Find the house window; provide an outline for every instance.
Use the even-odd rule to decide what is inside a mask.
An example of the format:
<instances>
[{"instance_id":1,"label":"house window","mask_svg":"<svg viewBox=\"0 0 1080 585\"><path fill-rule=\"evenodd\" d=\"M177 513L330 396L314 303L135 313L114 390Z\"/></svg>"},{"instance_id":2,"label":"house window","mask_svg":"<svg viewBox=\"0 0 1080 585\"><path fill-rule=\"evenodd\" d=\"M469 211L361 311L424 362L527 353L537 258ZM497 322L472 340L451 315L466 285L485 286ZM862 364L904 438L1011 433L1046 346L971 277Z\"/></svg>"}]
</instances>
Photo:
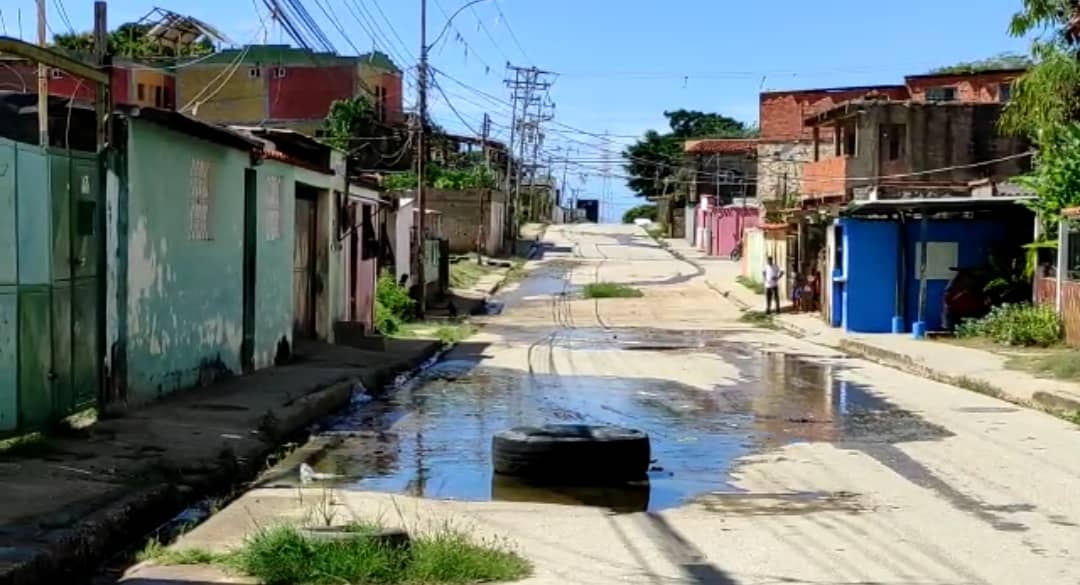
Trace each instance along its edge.
<instances>
[{"instance_id":1,"label":"house window","mask_svg":"<svg viewBox=\"0 0 1080 585\"><path fill-rule=\"evenodd\" d=\"M926 94L927 101L944 102L955 101L956 97L956 87L936 87L927 89Z\"/></svg>"},{"instance_id":2,"label":"house window","mask_svg":"<svg viewBox=\"0 0 1080 585\"><path fill-rule=\"evenodd\" d=\"M279 66L274 69L274 75L273 73L274 78L279 79L286 77L286 68L282 66Z\"/></svg>"},{"instance_id":3,"label":"house window","mask_svg":"<svg viewBox=\"0 0 1080 585\"><path fill-rule=\"evenodd\" d=\"M857 156L857 131L854 123L843 126L843 155L845 156L852 157Z\"/></svg>"},{"instance_id":4,"label":"house window","mask_svg":"<svg viewBox=\"0 0 1080 585\"><path fill-rule=\"evenodd\" d=\"M386 109L386 103L387 95L386 88L382 86L376 86L374 89L374 98L376 118L381 121L385 121Z\"/></svg>"},{"instance_id":5,"label":"house window","mask_svg":"<svg viewBox=\"0 0 1080 585\"><path fill-rule=\"evenodd\" d=\"M212 194L211 189L212 170L210 161L198 159L192 159L190 180L189 239L199 241L208 241L213 239L211 227Z\"/></svg>"},{"instance_id":6,"label":"house window","mask_svg":"<svg viewBox=\"0 0 1080 585\"><path fill-rule=\"evenodd\" d=\"M163 88L160 86L154 86L154 106L158 108L162 108L164 104L163 93Z\"/></svg>"},{"instance_id":7,"label":"house window","mask_svg":"<svg viewBox=\"0 0 1080 585\"><path fill-rule=\"evenodd\" d=\"M144 84L141 83L137 85L137 100L141 102L146 99L145 96L145 90L146 88Z\"/></svg>"},{"instance_id":8,"label":"house window","mask_svg":"<svg viewBox=\"0 0 1080 585\"><path fill-rule=\"evenodd\" d=\"M261 78L261 73L262 73L260 65L256 63L256 65L249 68L248 73L249 78L254 79Z\"/></svg>"},{"instance_id":9,"label":"house window","mask_svg":"<svg viewBox=\"0 0 1080 585\"><path fill-rule=\"evenodd\" d=\"M59 69L52 68L50 71L50 77L53 79L62 79L64 76L63 71Z\"/></svg>"},{"instance_id":10,"label":"house window","mask_svg":"<svg viewBox=\"0 0 1080 585\"><path fill-rule=\"evenodd\" d=\"M890 161L898 160L904 157L906 153L906 126L903 124L883 124L881 127L881 145Z\"/></svg>"},{"instance_id":11,"label":"house window","mask_svg":"<svg viewBox=\"0 0 1080 585\"><path fill-rule=\"evenodd\" d=\"M1012 82L1000 84L998 90L998 102L1005 103L1011 101L1012 86Z\"/></svg>"},{"instance_id":12,"label":"house window","mask_svg":"<svg viewBox=\"0 0 1080 585\"><path fill-rule=\"evenodd\" d=\"M282 203L282 188L283 180L282 176L272 175L267 177L266 182L266 189L264 192L264 203L266 210L266 228L265 236L267 241L274 241L280 239L282 235L282 215L281 211Z\"/></svg>"}]
</instances>

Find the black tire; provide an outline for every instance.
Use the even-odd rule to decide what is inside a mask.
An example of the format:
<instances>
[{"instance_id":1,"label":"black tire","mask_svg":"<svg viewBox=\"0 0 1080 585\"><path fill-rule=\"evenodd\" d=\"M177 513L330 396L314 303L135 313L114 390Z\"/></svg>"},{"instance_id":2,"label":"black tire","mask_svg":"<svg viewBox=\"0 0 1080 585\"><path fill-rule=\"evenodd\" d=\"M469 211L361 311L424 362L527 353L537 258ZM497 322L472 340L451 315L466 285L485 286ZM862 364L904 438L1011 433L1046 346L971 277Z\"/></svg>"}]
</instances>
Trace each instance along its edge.
<instances>
[{"instance_id":1,"label":"black tire","mask_svg":"<svg viewBox=\"0 0 1080 585\"><path fill-rule=\"evenodd\" d=\"M622 483L647 478L651 454L649 439L644 432L617 427L577 425L546 425L539 427L520 427L497 433L493 439L492 454L495 473L525 479L533 483L572 484L589 484L598 485Z\"/></svg>"}]
</instances>

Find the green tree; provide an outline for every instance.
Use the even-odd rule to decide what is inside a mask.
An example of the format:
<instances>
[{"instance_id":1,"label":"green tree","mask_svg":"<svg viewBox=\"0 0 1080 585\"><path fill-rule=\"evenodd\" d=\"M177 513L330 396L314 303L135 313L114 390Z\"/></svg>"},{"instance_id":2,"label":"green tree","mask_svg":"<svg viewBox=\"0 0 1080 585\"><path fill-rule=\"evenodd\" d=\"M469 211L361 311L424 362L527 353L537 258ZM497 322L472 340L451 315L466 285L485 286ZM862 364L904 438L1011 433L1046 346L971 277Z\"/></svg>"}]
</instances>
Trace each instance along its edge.
<instances>
[{"instance_id":1,"label":"green tree","mask_svg":"<svg viewBox=\"0 0 1080 585\"><path fill-rule=\"evenodd\" d=\"M683 159L683 144L685 140L697 138L743 138L755 136L757 128L721 114L681 109L663 112L668 121L669 131L661 133L655 130L648 130L642 138L624 150L623 155L629 161L623 166L628 173L627 186L639 197L657 197L664 194L681 166Z\"/></svg>"},{"instance_id":2,"label":"green tree","mask_svg":"<svg viewBox=\"0 0 1080 585\"><path fill-rule=\"evenodd\" d=\"M334 101L324 122L325 130L324 138L328 144L340 150L349 151L353 142L354 137L370 136L376 122L371 102L363 95Z\"/></svg>"},{"instance_id":3,"label":"green tree","mask_svg":"<svg viewBox=\"0 0 1080 585\"><path fill-rule=\"evenodd\" d=\"M150 25L130 22L121 25L109 34L108 47L111 54L132 58L199 56L213 52L214 48L211 42L204 40L193 45L187 50L178 53L170 46L160 43L157 39L147 36L150 30ZM93 49L93 36L91 32L55 34L52 45L78 53L90 53Z\"/></svg>"},{"instance_id":4,"label":"green tree","mask_svg":"<svg viewBox=\"0 0 1080 585\"><path fill-rule=\"evenodd\" d=\"M655 222L657 220L658 208L655 204L645 204L633 207L627 210L623 216L623 223L628 224L634 223L635 220L641 218L645 218Z\"/></svg>"},{"instance_id":5,"label":"green tree","mask_svg":"<svg viewBox=\"0 0 1080 585\"><path fill-rule=\"evenodd\" d=\"M1080 29L1080 3L1076 0L1024 0L1023 9L1013 17L1008 31L1015 36L1037 35L1031 52L1036 64L1015 82L1012 100L1005 110L1001 123L1003 130L1015 134L1028 136L1038 148L1033 171L1019 180L1038 195L1031 207L1040 214L1044 239L1053 240L1062 209L1080 204L1080 100L1080 68L1077 33Z\"/></svg>"}]
</instances>

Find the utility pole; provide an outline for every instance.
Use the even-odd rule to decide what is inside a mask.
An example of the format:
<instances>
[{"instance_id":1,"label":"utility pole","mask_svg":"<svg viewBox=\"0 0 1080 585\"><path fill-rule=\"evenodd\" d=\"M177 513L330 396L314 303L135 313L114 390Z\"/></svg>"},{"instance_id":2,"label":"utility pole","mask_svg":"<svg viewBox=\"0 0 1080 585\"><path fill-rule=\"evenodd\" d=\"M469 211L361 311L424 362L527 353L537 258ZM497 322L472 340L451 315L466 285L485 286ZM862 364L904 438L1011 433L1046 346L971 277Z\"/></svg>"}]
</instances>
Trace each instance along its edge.
<instances>
[{"instance_id":1,"label":"utility pole","mask_svg":"<svg viewBox=\"0 0 1080 585\"><path fill-rule=\"evenodd\" d=\"M427 125L427 91L428 69L427 20L427 0L420 0L421 5L419 78L418 83L418 100L417 167L417 196L418 216L417 223L418 255L419 259L417 272L419 280L419 300L418 309L419 315L422 319L426 312L426 276L425 272L426 254L426 191L424 183L426 160L428 154L426 137Z\"/></svg>"},{"instance_id":2,"label":"utility pole","mask_svg":"<svg viewBox=\"0 0 1080 585\"><path fill-rule=\"evenodd\" d=\"M554 73L533 67L525 68L506 63L508 72L504 82L511 91L512 103L514 107L514 120L511 131L511 153L513 149L513 138L518 134L518 167L516 175L516 182L510 205L510 222L511 236L515 241L519 231L518 220L521 193L522 177L525 165L526 143L535 143L540 137L540 124L553 118L544 114L545 103L539 92L545 92L552 86ZM539 151L534 148L534 157L530 172L531 182L535 184L535 156ZM520 117L518 117L517 103L521 103ZM537 106L535 114L531 110L533 106ZM547 103L553 106L548 99Z\"/></svg>"},{"instance_id":3,"label":"utility pole","mask_svg":"<svg viewBox=\"0 0 1080 585\"><path fill-rule=\"evenodd\" d=\"M48 121L49 113L48 103L49 99L48 78L48 67L44 62L39 61L37 73L38 97L37 103L39 132L39 144L44 148L49 147L49 134ZM47 38L46 34L47 26L47 14L45 0L36 0L37 10L37 37L38 45L43 48L47 46Z\"/></svg>"},{"instance_id":4,"label":"utility pole","mask_svg":"<svg viewBox=\"0 0 1080 585\"><path fill-rule=\"evenodd\" d=\"M479 192L479 204L478 206L480 213L478 228L477 253L477 259L478 265L482 265L485 239L484 227L486 223L485 210L485 197L494 197L482 188ZM491 122L490 116L485 112L483 116L481 140L481 146L484 159L484 164L486 172L491 173L490 155L488 147L488 137L490 132Z\"/></svg>"}]
</instances>

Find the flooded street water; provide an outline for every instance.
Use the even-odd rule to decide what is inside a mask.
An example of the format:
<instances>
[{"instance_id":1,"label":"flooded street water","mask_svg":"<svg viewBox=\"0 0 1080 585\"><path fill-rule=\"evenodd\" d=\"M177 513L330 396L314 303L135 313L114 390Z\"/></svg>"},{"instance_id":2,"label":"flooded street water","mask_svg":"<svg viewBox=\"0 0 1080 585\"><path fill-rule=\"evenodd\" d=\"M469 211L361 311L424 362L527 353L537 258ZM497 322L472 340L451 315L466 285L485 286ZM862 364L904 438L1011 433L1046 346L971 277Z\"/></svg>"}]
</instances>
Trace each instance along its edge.
<instances>
[{"instance_id":1,"label":"flooded street water","mask_svg":"<svg viewBox=\"0 0 1080 585\"><path fill-rule=\"evenodd\" d=\"M531 501L607 507L616 512L653 511L679 506L706 494L735 491L730 482L740 457L797 441L826 441L840 444L887 443L937 437L943 432L878 398L864 388L841 379L843 361L765 352L723 340L723 332L685 334L667 331L577 329L540 336L549 362L545 372L487 365L482 350L468 344L450 353L444 360L379 398L360 400L346 412L325 424L305 461L318 473L340 476L335 483L342 488L397 493L441 499ZM622 488L532 487L491 472L491 439L494 432L511 427L546 423L610 424L640 429L651 436L654 461L647 482ZM717 361L732 367L732 374L711 389L672 380L628 375L558 372L555 354L576 364L618 359L642 360ZM296 481L298 474L279 475L278 483ZM508 328L500 332L505 339L524 334Z\"/></svg>"}]
</instances>

